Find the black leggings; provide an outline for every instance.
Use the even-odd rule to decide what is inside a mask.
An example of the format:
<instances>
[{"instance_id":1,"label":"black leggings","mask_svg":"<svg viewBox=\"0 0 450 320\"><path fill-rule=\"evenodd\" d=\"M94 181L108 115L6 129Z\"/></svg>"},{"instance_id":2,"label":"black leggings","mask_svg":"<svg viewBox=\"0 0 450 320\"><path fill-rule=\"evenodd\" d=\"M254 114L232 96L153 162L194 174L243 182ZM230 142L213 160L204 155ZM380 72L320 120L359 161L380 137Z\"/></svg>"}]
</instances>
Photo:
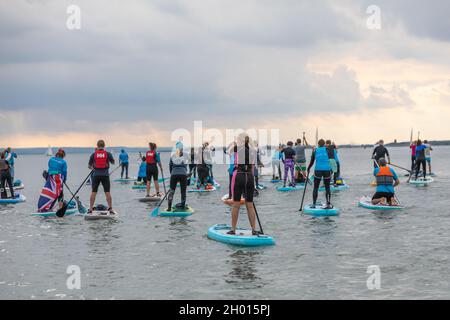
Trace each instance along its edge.
<instances>
[{"instance_id":1,"label":"black leggings","mask_svg":"<svg viewBox=\"0 0 450 320\"><path fill-rule=\"evenodd\" d=\"M416 180L418 176L420 171L420 167L422 164L423 176L425 179L426 175L426 160L424 159L420 159L422 160L416 160L415 164L416 166L416 170L415 174Z\"/></svg>"},{"instance_id":2,"label":"black leggings","mask_svg":"<svg viewBox=\"0 0 450 320\"><path fill-rule=\"evenodd\" d=\"M323 177L326 193L326 201L329 205L331 198L330 184L331 178L331 171L315 171L314 174L314 182L313 199L313 203L315 206L318 197L318 193L320 185L320 183Z\"/></svg>"},{"instance_id":3,"label":"black leggings","mask_svg":"<svg viewBox=\"0 0 450 320\"><path fill-rule=\"evenodd\" d=\"M334 184L338 183L337 182L337 180L340 176L340 164L339 162L335 163L337 164L337 172L334 173Z\"/></svg>"},{"instance_id":4,"label":"black leggings","mask_svg":"<svg viewBox=\"0 0 450 320\"><path fill-rule=\"evenodd\" d=\"M414 171L415 165L415 156L412 155L411 158L411 171Z\"/></svg>"},{"instance_id":5,"label":"black leggings","mask_svg":"<svg viewBox=\"0 0 450 320\"><path fill-rule=\"evenodd\" d=\"M123 178L124 171L126 171L126 179L128 176L128 170L129 164L127 163L122 163L121 166L121 178Z\"/></svg>"},{"instance_id":6,"label":"black leggings","mask_svg":"<svg viewBox=\"0 0 450 320\"><path fill-rule=\"evenodd\" d=\"M168 207L171 208L172 206L173 199L176 188L178 182L180 183L181 193L181 205L185 207L186 199L187 179L187 175L172 175L170 179L170 188L168 196Z\"/></svg>"},{"instance_id":7,"label":"black leggings","mask_svg":"<svg viewBox=\"0 0 450 320\"><path fill-rule=\"evenodd\" d=\"M0 185L1 193L1 198L3 199L7 198L6 186L5 183L7 182L11 193L11 197L14 198L14 192L12 178L9 170L4 170L2 171L1 172L1 181Z\"/></svg>"}]
</instances>

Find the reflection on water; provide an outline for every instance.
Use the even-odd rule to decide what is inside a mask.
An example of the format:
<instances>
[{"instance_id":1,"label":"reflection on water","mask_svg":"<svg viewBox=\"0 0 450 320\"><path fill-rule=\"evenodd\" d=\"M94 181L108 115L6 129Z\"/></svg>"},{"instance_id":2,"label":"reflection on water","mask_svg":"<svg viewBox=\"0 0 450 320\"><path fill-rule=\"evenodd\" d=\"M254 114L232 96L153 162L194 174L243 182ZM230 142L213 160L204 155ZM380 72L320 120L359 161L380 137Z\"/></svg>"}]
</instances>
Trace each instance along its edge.
<instances>
[{"instance_id":1,"label":"reflection on water","mask_svg":"<svg viewBox=\"0 0 450 320\"><path fill-rule=\"evenodd\" d=\"M243 289L260 288L264 286L262 279L257 275L258 271L256 268L256 265L261 263L261 252L257 251L247 251L240 250L233 252L230 256L230 260L227 260L226 263L231 266L232 270L229 274L225 275L225 282L231 284L238 289Z\"/></svg>"}]
</instances>

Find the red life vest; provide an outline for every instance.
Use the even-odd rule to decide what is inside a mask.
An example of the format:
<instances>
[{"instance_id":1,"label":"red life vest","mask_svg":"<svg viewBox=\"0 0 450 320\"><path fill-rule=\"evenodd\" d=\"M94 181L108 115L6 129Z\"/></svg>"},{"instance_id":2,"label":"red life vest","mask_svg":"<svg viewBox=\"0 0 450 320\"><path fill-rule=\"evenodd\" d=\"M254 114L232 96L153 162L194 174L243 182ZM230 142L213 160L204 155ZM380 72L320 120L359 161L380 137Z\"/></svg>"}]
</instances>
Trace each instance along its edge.
<instances>
[{"instance_id":1,"label":"red life vest","mask_svg":"<svg viewBox=\"0 0 450 320\"><path fill-rule=\"evenodd\" d=\"M150 150L146 152L146 163L149 164L156 164L156 151L154 150Z\"/></svg>"},{"instance_id":2,"label":"red life vest","mask_svg":"<svg viewBox=\"0 0 450 320\"><path fill-rule=\"evenodd\" d=\"M96 150L94 153L94 165L95 169L105 169L109 168L108 154L107 151L103 150Z\"/></svg>"}]
</instances>

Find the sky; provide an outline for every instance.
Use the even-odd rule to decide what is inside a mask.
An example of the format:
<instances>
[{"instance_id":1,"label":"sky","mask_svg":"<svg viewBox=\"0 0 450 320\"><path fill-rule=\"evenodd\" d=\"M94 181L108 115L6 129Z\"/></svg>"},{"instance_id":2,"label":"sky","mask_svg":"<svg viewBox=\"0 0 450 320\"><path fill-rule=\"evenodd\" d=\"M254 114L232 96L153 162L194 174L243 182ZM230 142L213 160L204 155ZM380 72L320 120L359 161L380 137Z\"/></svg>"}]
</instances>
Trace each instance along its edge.
<instances>
[{"instance_id":1,"label":"sky","mask_svg":"<svg viewBox=\"0 0 450 320\"><path fill-rule=\"evenodd\" d=\"M328 0L94 0L2 0L0 4L0 147L93 146L100 137L110 146L146 146L151 140L162 146L172 146L180 128L193 132L195 121L202 121L203 129L220 131L241 129L278 130L282 142L300 137L304 131L311 142L318 127L320 137L333 140L338 144L376 143L379 139L409 141L411 127L428 140L450 139L450 18L450 2L446 0ZM69 29L66 22L73 17L66 11L71 4L80 8L80 29ZM367 22L374 16L366 11L371 4L380 9L379 29L369 28Z\"/></svg>"}]
</instances>

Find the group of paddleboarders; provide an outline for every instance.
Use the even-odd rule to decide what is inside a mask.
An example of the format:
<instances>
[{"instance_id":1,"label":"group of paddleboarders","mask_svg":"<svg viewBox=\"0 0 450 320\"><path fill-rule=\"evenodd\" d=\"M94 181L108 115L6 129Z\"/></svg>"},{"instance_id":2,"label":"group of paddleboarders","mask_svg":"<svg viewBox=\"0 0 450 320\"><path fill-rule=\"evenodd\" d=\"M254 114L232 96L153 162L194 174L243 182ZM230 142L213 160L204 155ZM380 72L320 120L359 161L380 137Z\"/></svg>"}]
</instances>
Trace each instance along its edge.
<instances>
[{"instance_id":1,"label":"group of paddleboarders","mask_svg":"<svg viewBox=\"0 0 450 320\"><path fill-rule=\"evenodd\" d=\"M423 176L423 179L426 179L427 171L427 164L428 166L428 173L430 174L432 173L431 168L431 152L433 149L426 139L422 142L423 141L419 139L410 143L411 155L411 171L410 175L415 175L415 180L417 180L420 173L421 172Z\"/></svg>"},{"instance_id":2,"label":"group of paddleboarders","mask_svg":"<svg viewBox=\"0 0 450 320\"><path fill-rule=\"evenodd\" d=\"M0 195L2 199L14 198L14 163L16 157L17 159L17 155L9 146L0 152Z\"/></svg>"}]
</instances>

